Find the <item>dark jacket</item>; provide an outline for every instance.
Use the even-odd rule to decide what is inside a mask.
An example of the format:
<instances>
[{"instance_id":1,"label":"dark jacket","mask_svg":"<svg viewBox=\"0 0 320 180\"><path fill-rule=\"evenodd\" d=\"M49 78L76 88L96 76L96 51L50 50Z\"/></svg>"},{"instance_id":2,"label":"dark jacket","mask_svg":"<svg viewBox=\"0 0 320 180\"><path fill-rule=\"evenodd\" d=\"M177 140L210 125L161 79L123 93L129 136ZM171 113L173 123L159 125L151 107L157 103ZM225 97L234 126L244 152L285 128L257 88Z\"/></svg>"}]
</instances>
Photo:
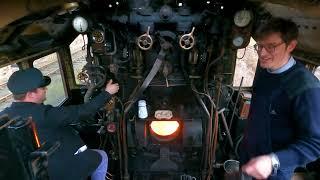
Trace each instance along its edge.
<instances>
[{"instance_id":1,"label":"dark jacket","mask_svg":"<svg viewBox=\"0 0 320 180\"><path fill-rule=\"evenodd\" d=\"M51 156L49 158L49 173L50 179L57 180L75 180L84 179L92 173L96 169L100 162L100 158L99 154L91 150L86 151L77 155L73 154L84 144L79 135L68 125L71 123L75 123L93 116L112 96L107 92L103 91L89 102L81 105L75 105L63 107L54 107L50 105L37 104L26 102L13 102L11 106L5 109L0 114L8 114L10 118L18 116L24 118L31 117L36 123L41 143L46 142L44 141L51 142L59 141L61 144L60 148Z\"/></svg>"},{"instance_id":2,"label":"dark jacket","mask_svg":"<svg viewBox=\"0 0 320 180\"><path fill-rule=\"evenodd\" d=\"M307 163L316 159L320 156L320 85L319 80L300 63L298 61L291 69L279 74L273 74L269 73L264 69L258 69L253 87L253 95L249 117L241 152L241 163L243 164L252 158L261 155L268 154L273 152L278 156L280 163L280 169L277 176L270 177L270 179L285 180L290 179L294 170L297 166L303 166Z\"/></svg>"}]
</instances>

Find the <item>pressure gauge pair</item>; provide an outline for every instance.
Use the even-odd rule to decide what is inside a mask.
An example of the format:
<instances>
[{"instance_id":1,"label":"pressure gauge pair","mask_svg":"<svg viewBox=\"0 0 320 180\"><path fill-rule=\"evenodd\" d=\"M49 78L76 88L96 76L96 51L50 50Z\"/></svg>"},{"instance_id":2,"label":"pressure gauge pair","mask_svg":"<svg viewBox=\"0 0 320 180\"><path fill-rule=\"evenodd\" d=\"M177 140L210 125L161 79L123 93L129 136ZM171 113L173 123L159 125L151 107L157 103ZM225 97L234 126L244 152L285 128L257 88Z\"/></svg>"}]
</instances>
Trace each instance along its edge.
<instances>
[{"instance_id":1,"label":"pressure gauge pair","mask_svg":"<svg viewBox=\"0 0 320 180\"><path fill-rule=\"evenodd\" d=\"M252 20L252 12L248 10L239 10L241 11L237 11L234 16L234 23L237 27L242 28L243 28L249 25ZM235 47L239 47L243 46L245 40L242 34L239 34L233 38L232 42Z\"/></svg>"}]
</instances>

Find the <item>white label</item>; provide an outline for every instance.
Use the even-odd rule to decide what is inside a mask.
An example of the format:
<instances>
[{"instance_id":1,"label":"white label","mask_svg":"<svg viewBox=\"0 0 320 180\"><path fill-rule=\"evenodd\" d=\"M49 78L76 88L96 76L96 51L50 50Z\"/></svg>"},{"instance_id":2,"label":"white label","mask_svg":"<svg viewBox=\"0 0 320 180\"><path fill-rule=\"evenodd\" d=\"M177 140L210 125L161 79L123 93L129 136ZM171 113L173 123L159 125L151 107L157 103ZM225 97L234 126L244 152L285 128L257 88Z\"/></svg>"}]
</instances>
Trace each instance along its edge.
<instances>
[{"instance_id":1,"label":"white label","mask_svg":"<svg viewBox=\"0 0 320 180\"><path fill-rule=\"evenodd\" d=\"M168 110L159 110L155 111L155 118L160 120L161 119L170 119L174 116L173 115L172 111Z\"/></svg>"}]
</instances>

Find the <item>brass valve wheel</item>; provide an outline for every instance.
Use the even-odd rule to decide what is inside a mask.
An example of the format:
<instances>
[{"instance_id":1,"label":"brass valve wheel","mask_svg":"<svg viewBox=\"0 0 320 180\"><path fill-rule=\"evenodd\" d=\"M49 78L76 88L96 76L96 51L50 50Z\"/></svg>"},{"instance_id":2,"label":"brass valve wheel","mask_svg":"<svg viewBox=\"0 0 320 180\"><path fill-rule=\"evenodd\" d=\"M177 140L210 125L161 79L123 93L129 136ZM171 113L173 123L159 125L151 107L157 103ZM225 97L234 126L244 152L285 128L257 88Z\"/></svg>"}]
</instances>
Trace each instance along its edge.
<instances>
[{"instance_id":1,"label":"brass valve wheel","mask_svg":"<svg viewBox=\"0 0 320 180\"><path fill-rule=\"evenodd\" d=\"M77 79L82 82L86 82L84 83L88 82L89 78L89 75L83 71L81 72L77 75Z\"/></svg>"},{"instance_id":2,"label":"brass valve wheel","mask_svg":"<svg viewBox=\"0 0 320 180\"><path fill-rule=\"evenodd\" d=\"M153 40L149 33L150 29L150 26L148 26L148 29L146 33L142 35L137 38L137 44L140 49L144 50L148 50L152 47L153 43Z\"/></svg>"},{"instance_id":3,"label":"brass valve wheel","mask_svg":"<svg viewBox=\"0 0 320 180\"><path fill-rule=\"evenodd\" d=\"M180 47L186 50L188 50L194 47L195 41L193 34L193 33L195 29L195 27L193 27L191 32L187 34L185 34L182 36L181 37L179 41L179 43Z\"/></svg>"}]
</instances>

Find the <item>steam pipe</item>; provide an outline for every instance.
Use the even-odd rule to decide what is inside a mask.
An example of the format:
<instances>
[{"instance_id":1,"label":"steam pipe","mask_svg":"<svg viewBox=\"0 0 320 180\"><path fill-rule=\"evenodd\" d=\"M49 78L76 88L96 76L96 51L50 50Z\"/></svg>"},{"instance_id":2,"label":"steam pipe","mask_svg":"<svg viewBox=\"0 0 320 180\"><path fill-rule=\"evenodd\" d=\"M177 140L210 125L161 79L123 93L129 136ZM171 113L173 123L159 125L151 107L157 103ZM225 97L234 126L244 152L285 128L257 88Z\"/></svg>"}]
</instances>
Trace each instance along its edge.
<instances>
[{"instance_id":1,"label":"steam pipe","mask_svg":"<svg viewBox=\"0 0 320 180\"><path fill-rule=\"evenodd\" d=\"M214 118L214 125L213 134L210 138L209 155L208 161L209 165L209 170L207 178L209 180L211 176L213 166L213 162L211 162L216 160L216 157L217 140L218 132L219 121L218 116L218 110L220 102L220 93L221 85L222 81L221 78L219 78L218 83L218 85L216 97L216 103L217 103L215 107L214 106L215 111ZM211 114L213 115L213 109ZM213 104L212 107L213 108ZM212 146L212 150L211 148Z\"/></svg>"},{"instance_id":2,"label":"steam pipe","mask_svg":"<svg viewBox=\"0 0 320 180\"><path fill-rule=\"evenodd\" d=\"M194 93L198 101L205 112L207 114L208 118L210 118L210 114L205 104L199 95L199 93L198 95L195 91ZM192 85L193 87L193 84Z\"/></svg>"},{"instance_id":3,"label":"steam pipe","mask_svg":"<svg viewBox=\"0 0 320 180\"><path fill-rule=\"evenodd\" d=\"M232 149L234 148L234 144L232 138L231 139L231 134L228 128L227 121L226 123L226 118L223 112L225 109L226 108L224 108L217 113L221 114L223 124L225 128L227 135L227 137L229 141L230 145Z\"/></svg>"},{"instance_id":4,"label":"steam pipe","mask_svg":"<svg viewBox=\"0 0 320 180\"><path fill-rule=\"evenodd\" d=\"M241 80L239 87L237 96L236 101L235 101L233 110L231 120L230 119L229 131L231 131L231 129L233 122L234 117L236 108L239 98L242 85L244 77L242 77Z\"/></svg>"}]
</instances>

